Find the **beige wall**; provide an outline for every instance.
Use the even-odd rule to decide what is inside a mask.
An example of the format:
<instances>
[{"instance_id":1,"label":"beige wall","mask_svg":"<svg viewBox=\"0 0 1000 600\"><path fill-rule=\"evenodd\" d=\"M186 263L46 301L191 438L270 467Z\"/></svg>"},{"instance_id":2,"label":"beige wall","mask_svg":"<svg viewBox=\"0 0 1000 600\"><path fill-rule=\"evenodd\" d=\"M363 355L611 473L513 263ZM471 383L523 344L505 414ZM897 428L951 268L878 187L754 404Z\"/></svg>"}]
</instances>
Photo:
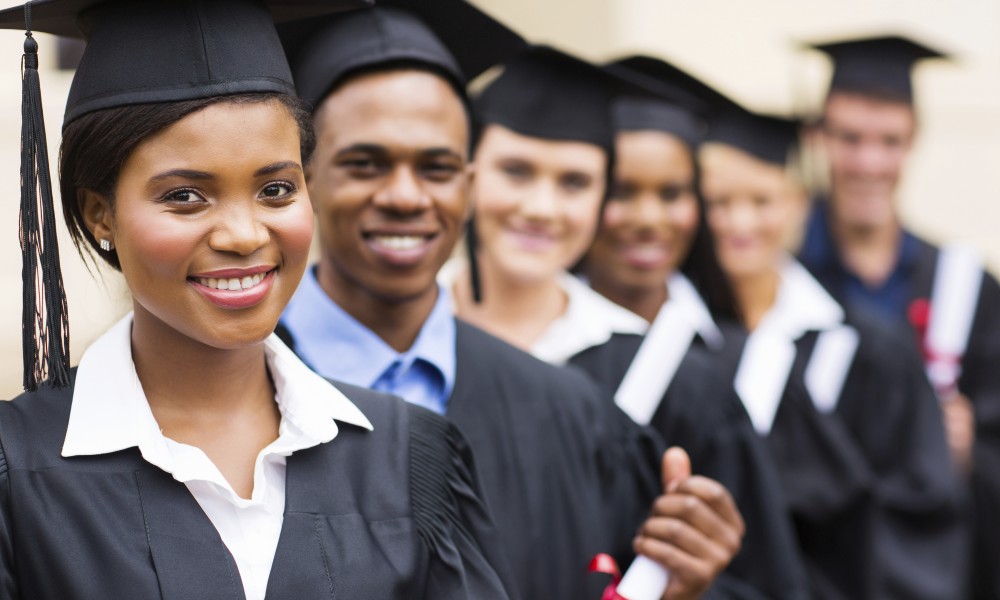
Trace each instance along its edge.
<instances>
[{"instance_id":1,"label":"beige wall","mask_svg":"<svg viewBox=\"0 0 1000 600\"><path fill-rule=\"evenodd\" d=\"M995 234L1000 218L1000 3L995 0L827 0L472 0L538 41L557 44L596 61L636 50L663 54L748 104L762 110L790 110L817 102L829 67L820 57L795 52L793 40L891 28L914 32L953 50L960 58L954 65L931 65L921 69L917 78L923 129L900 197L904 218L919 231L936 240L962 239L983 249L995 267L1000 267L1000 236ZM20 387L20 262L17 237L18 192L19 63L23 34L0 31L0 198L0 223L7 233L0 237L0 361L0 398L15 396ZM69 298L74 363L84 348L127 308L128 302L118 275L101 273L95 278L77 257L62 226L61 248ZM55 160L69 75L44 68L42 81L51 155ZM43 65L56 53L50 39L40 36Z\"/></svg>"},{"instance_id":2,"label":"beige wall","mask_svg":"<svg viewBox=\"0 0 1000 600\"><path fill-rule=\"evenodd\" d=\"M635 52L648 52L668 58L755 109L769 111L814 110L823 93L830 66L821 55L796 50L796 41L890 31L906 32L941 46L958 56L954 63L927 64L918 70L916 83L922 126L917 146L908 169L900 197L903 218L915 229L933 240L962 240L984 251L994 269L1000 268L1000 174L1000 3L993 0L839 0L835 2L813 0L473 0L534 40L557 44L592 59L604 59Z\"/></svg>"}]
</instances>

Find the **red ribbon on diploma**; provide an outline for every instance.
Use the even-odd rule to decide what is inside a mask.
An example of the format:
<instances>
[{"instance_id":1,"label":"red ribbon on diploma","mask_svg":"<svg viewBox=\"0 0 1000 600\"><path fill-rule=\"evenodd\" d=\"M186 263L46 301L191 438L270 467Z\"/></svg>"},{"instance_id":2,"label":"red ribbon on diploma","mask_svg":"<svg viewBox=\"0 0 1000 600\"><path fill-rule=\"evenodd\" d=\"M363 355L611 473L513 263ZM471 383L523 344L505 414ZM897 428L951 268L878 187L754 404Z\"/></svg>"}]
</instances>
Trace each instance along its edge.
<instances>
[{"instance_id":1,"label":"red ribbon on diploma","mask_svg":"<svg viewBox=\"0 0 1000 600\"><path fill-rule=\"evenodd\" d=\"M939 396L943 400L949 399L957 390L957 383L960 372L960 356L947 355L935 351L928 342L928 330L933 306L927 298L917 298L909 306L907 312L908 320L913 327L920 341L921 349L929 378Z\"/></svg>"},{"instance_id":2,"label":"red ribbon on diploma","mask_svg":"<svg viewBox=\"0 0 1000 600\"><path fill-rule=\"evenodd\" d=\"M611 576L612 581L604 590L601 600L628 600L617 593L617 588L622 576L619 568L614 558L605 553L599 553L593 557L588 568L588 572L595 573L603 573Z\"/></svg>"}]
</instances>

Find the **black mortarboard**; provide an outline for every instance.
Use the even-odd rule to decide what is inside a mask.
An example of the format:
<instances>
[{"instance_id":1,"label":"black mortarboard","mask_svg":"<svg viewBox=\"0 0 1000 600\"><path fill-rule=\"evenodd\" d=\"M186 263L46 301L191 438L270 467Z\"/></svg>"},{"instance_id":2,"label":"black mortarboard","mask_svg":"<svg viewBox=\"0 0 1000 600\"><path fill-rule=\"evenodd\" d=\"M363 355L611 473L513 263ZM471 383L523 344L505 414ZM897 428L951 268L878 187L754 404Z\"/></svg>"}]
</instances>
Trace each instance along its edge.
<instances>
[{"instance_id":1,"label":"black mortarboard","mask_svg":"<svg viewBox=\"0 0 1000 600\"><path fill-rule=\"evenodd\" d=\"M785 166L792 152L798 147L800 121L782 117L753 113L736 105L717 114L711 121L705 141L725 144L746 152L765 162Z\"/></svg>"},{"instance_id":2,"label":"black mortarboard","mask_svg":"<svg viewBox=\"0 0 1000 600\"><path fill-rule=\"evenodd\" d=\"M243 92L285 92L294 94L288 64L274 28L274 20L300 19L344 8L366 6L369 0L269 0L265 2L242 0L39 0L31 4L31 29L38 31L87 39L88 45L74 78L67 102L64 124L89 111L133 104L175 101ZM0 29L22 29L25 25L24 9L17 7L0 11Z\"/></svg>"},{"instance_id":3,"label":"black mortarboard","mask_svg":"<svg viewBox=\"0 0 1000 600\"><path fill-rule=\"evenodd\" d=\"M829 89L869 94L909 103L913 101L911 74L912 67L917 61L932 58L947 58L946 54L922 44L901 36L882 36L809 45L825 53L834 61L834 70Z\"/></svg>"},{"instance_id":4,"label":"black mortarboard","mask_svg":"<svg viewBox=\"0 0 1000 600\"><path fill-rule=\"evenodd\" d=\"M0 28L26 30L22 67L21 226L23 297L22 339L24 351L24 387L32 390L45 378L57 386L68 384L69 360L68 316L60 266L39 83L37 47L32 31L87 38L88 44L70 89L63 126L88 112L127 105L177 101L248 92L294 92L290 71L274 26L274 20L307 18L341 9L367 5L367 0L84 0L39 0L0 11Z\"/></svg>"},{"instance_id":5,"label":"black mortarboard","mask_svg":"<svg viewBox=\"0 0 1000 600\"><path fill-rule=\"evenodd\" d=\"M625 84L613 74L588 62L547 46L533 46L505 64L502 74L483 90L475 100L474 104L477 121L482 125L498 124L524 135L546 139L588 142L609 150L613 147L613 126L611 120L611 100Z\"/></svg>"},{"instance_id":6,"label":"black mortarboard","mask_svg":"<svg viewBox=\"0 0 1000 600\"><path fill-rule=\"evenodd\" d=\"M465 0L380 0L374 9L307 23L298 23L278 28L286 47L301 98L314 107L350 74L384 65L399 63L422 64L447 77L456 88L463 91L468 81L520 51L526 44L522 37Z\"/></svg>"},{"instance_id":7,"label":"black mortarboard","mask_svg":"<svg viewBox=\"0 0 1000 600\"><path fill-rule=\"evenodd\" d=\"M690 146L697 146L707 128L704 119L710 108L710 104L706 99L712 94L718 94L699 80L675 66L660 59L648 56L636 55L614 61L606 66L610 71L643 78L647 85L652 88L663 86L663 92L679 98L672 102L648 95L622 95L614 100L613 111L614 124L617 131L642 130L662 131L678 137Z\"/></svg>"}]
</instances>

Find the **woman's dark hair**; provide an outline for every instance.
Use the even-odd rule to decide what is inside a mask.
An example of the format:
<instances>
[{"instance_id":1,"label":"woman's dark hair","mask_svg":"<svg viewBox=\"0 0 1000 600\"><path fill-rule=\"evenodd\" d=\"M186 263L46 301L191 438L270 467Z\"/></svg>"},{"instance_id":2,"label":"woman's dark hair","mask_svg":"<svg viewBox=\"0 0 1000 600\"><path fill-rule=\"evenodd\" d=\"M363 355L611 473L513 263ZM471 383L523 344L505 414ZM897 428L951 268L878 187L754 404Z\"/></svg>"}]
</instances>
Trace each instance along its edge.
<instances>
[{"instance_id":1,"label":"woman's dark hair","mask_svg":"<svg viewBox=\"0 0 1000 600\"><path fill-rule=\"evenodd\" d=\"M694 168L693 187L699 209L699 215L695 236L687 256L680 267L680 271L690 280L704 300L713 317L717 320L725 320L738 321L738 312L734 293L717 257L714 236L708 226L706 204L701 189L701 168L696 151L692 150L691 155Z\"/></svg>"},{"instance_id":2,"label":"woman's dark hair","mask_svg":"<svg viewBox=\"0 0 1000 600\"><path fill-rule=\"evenodd\" d=\"M79 117L66 125L63 131L59 160L59 174L63 213L73 242L81 256L85 258L85 248L92 255L96 254L115 269L121 270L116 250L103 251L83 220L79 199L79 191L90 190L106 197L114 211L114 193L123 165L139 144L189 115L212 105L221 103L252 104L275 101L286 107L298 123L302 161L307 163L315 145L315 138L309 113L297 98L288 94L268 92L239 94L165 103L142 104L111 108L92 112Z\"/></svg>"}]
</instances>

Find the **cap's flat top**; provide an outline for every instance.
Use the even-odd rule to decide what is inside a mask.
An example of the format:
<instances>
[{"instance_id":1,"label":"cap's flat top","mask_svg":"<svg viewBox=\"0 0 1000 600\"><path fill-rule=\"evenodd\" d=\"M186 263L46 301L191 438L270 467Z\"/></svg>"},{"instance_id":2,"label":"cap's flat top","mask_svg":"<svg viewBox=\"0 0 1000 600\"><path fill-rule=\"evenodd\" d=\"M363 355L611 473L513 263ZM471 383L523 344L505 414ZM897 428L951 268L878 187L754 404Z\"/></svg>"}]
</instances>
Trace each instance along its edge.
<instances>
[{"instance_id":1,"label":"cap's flat top","mask_svg":"<svg viewBox=\"0 0 1000 600\"><path fill-rule=\"evenodd\" d=\"M31 3L31 30L69 37L85 37L78 24L78 15L103 3L108 0L36 0ZM371 6L375 0L263 0L263 4L269 8L275 21L280 22L310 18L326 14L339 9L347 10ZM0 10L0 29L8 29L21 30L25 29L24 4ZM144 0L133 0L140 3Z\"/></svg>"}]
</instances>

